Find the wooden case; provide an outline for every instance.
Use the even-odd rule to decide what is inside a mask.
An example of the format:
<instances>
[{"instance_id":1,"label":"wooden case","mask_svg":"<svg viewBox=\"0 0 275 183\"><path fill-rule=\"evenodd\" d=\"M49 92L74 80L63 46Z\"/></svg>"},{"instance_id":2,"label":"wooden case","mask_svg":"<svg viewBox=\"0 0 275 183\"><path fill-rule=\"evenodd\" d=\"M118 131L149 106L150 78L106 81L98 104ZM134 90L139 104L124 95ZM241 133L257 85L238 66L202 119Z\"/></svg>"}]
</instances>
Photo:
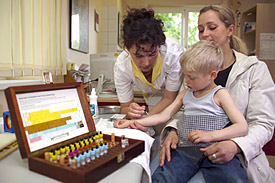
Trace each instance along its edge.
<instances>
[{"instance_id":1,"label":"wooden case","mask_svg":"<svg viewBox=\"0 0 275 183\"><path fill-rule=\"evenodd\" d=\"M122 148L121 143L121 137L115 137L115 143L108 148L108 153L76 169L71 168L68 163L64 165L45 160L44 153L64 146L89 137L97 133L82 83L72 83L52 84L24 86L10 87L5 90L5 94L7 101L20 152L22 158L28 158L29 166L30 170L47 176L65 182L94 182L98 181L124 165L132 159L144 151L144 141L132 139L129 139L129 146ZM114 139L109 135L103 134L104 141L110 143ZM58 112L60 118L56 119L50 116Z\"/></svg>"}]
</instances>

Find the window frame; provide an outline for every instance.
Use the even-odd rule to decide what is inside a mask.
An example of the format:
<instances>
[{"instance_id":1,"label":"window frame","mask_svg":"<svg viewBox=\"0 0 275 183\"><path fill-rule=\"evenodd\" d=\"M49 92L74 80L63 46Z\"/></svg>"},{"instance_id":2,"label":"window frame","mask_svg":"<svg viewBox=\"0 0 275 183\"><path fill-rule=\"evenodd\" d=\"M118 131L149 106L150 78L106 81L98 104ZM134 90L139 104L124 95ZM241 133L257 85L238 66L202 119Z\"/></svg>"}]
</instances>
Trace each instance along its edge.
<instances>
[{"instance_id":1,"label":"window frame","mask_svg":"<svg viewBox=\"0 0 275 183\"><path fill-rule=\"evenodd\" d=\"M186 5L183 7L178 8L172 7L152 7L152 8L155 12L156 13L180 13L182 14L181 35L181 40L180 44L185 48L187 48L188 42L188 26L189 12L199 12L202 8L206 6L207 5Z\"/></svg>"}]
</instances>

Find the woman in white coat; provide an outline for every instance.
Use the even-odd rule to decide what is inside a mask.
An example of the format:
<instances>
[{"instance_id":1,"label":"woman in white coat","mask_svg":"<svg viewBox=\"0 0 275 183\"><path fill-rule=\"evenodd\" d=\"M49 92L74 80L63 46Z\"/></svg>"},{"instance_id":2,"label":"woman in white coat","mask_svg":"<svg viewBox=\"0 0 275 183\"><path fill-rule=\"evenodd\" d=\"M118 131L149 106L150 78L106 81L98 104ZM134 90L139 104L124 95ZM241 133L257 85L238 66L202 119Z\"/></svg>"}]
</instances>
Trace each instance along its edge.
<instances>
[{"instance_id":1,"label":"woman in white coat","mask_svg":"<svg viewBox=\"0 0 275 183\"><path fill-rule=\"evenodd\" d=\"M270 183L275 182L275 171L270 167L267 159L262 149L265 144L272 138L275 124L275 86L265 62L260 61L254 56L246 56L240 41L233 35L235 19L231 10L222 6L213 5L205 7L201 10L198 22L199 36L200 40L211 40L222 47L224 54L224 64L223 69L219 74L217 83L225 86L230 93L236 105L246 118L249 127L249 131L247 136L232 139L216 143L202 149L205 155L214 163L222 164L228 162L236 155L239 157L248 174L249 182L266 183ZM165 163L170 162L170 150L176 149L177 145L182 140L178 138L176 131L176 124L175 120L166 126L162 134L163 145L160 155L160 166L165 166ZM198 177L192 182L201 182Z\"/></svg>"},{"instance_id":2,"label":"woman in white coat","mask_svg":"<svg viewBox=\"0 0 275 183\"><path fill-rule=\"evenodd\" d=\"M127 15L123 21L123 41L125 50L118 57L114 67L114 78L116 90L121 109L121 113L126 114L128 118L135 119L141 118L141 117L145 112L145 106L141 106L134 102L134 90L136 86L142 92L149 109L149 114L159 113L161 111L174 101L180 88L182 81L181 66L180 68L179 60L184 50L176 39L169 37L165 37L163 29L163 25L162 21L155 18L153 10L148 10L144 9L130 9ZM160 132L162 128L160 126L158 131Z\"/></svg>"}]
</instances>

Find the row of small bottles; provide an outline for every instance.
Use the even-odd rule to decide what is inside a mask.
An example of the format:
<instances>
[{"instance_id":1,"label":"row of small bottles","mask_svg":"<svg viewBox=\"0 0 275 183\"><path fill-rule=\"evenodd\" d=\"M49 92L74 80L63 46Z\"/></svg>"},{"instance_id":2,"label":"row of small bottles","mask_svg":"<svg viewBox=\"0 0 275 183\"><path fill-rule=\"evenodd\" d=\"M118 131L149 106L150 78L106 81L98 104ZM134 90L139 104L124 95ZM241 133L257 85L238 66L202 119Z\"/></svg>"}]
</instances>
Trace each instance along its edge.
<instances>
[{"instance_id":1,"label":"row of small bottles","mask_svg":"<svg viewBox=\"0 0 275 183\"><path fill-rule=\"evenodd\" d=\"M69 159L69 161L70 167L75 168L79 168L77 167L83 166L87 163L89 163L99 157L104 155L108 153L108 145L106 141L103 145L101 142L100 146L96 145L95 149L93 146L90 150L83 151L75 156L71 156Z\"/></svg>"},{"instance_id":2,"label":"row of small bottles","mask_svg":"<svg viewBox=\"0 0 275 183\"><path fill-rule=\"evenodd\" d=\"M77 157L86 153L86 157L95 154L96 158L99 151L99 155L103 155L105 151L106 154L107 152L108 146L107 142L103 143L103 136L102 132L98 132L97 134L88 138L84 139L81 140L66 146L62 146L62 147L55 150L53 150L44 154L46 160L56 163L60 162L61 164L65 164L66 158L68 159L69 157L69 162L72 158L73 157Z\"/></svg>"}]
</instances>

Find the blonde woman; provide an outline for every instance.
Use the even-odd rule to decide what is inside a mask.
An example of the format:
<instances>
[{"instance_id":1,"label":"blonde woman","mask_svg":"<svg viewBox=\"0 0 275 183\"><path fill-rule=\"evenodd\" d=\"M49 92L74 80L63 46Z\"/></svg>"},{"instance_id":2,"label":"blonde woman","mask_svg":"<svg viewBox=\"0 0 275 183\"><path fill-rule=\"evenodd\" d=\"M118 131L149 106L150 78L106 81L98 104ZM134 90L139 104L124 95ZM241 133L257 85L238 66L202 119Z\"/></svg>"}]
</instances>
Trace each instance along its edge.
<instances>
[{"instance_id":1,"label":"blonde woman","mask_svg":"<svg viewBox=\"0 0 275 183\"><path fill-rule=\"evenodd\" d=\"M200 40L211 40L222 48L224 56L223 66L214 83L224 86L230 93L236 105L245 117L247 121L249 130L248 135L212 144L202 150L205 156L208 156L209 160L217 164L224 164L228 162L237 155L240 159L247 172L249 182L262 183L270 183L275 182L275 171L270 167L267 159L262 149L265 144L272 138L275 124L275 86L265 62L260 61L254 56L245 56L246 50L243 43L236 37L233 34L235 23L234 15L231 10L225 7L217 5L213 5L203 8L200 12L198 23L199 35ZM163 143L160 155L160 166L163 166L165 159L171 162L170 149L176 149L181 142L177 135L177 127L175 123L171 123L166 126L162 136L168 135ZM197 177L193 182L201 182L201 177Z\"/></svg>"}]
</instances>

